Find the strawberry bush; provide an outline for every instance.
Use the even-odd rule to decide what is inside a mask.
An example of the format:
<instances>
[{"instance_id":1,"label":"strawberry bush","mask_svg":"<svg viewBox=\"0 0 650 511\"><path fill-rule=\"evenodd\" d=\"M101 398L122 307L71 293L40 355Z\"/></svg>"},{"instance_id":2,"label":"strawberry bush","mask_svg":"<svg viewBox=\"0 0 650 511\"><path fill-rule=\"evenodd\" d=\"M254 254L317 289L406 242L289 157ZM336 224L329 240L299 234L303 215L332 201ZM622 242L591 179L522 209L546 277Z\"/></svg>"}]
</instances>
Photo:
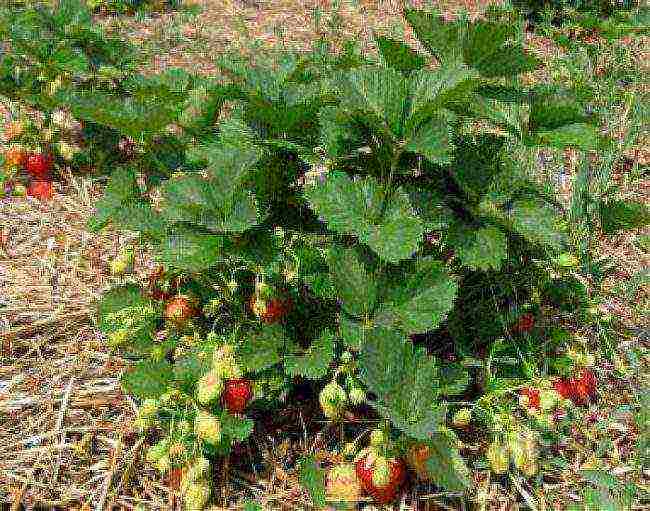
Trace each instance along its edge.
<instances>
[{"instance_id":1,"label":"strawberry bush","mask_svg":"<svg viewBox=\"0 0 650 511\"><path fill-rule=\"evenodd\" d=\"M26 63L27 79L16 78L17 53L3 59L2 91L38 105L65 108L91 128L105 157L102 165L115 167L90 227L137 231L153 251L160 267L143 285L131 280L108 291L98 305L98 324L110 347L132 363L122 380L124 390L141 400L136 427L152 434L147 460L165 474L182 472L180 487L188 509L201 509L211 500L211 472L217 460L254 431L253 411L285 407L296 384L316 389L323 415L332 422L341 422L349 411L368 406L382 425L359 453L359 438L345 450L355 460L324 480L335 494L356 474L361 489L385 503L397 497L409 470L441 487L461 492L469 483L468 469L458 450L457 430L481 424L493 439L486 457L495 473L504 473L511 463L530 478L537 472L538 438L503 401L508 394L521 395L519 406L548 428L557 427L570 403L580 407L597 393L588 355L557 356L566 334L545 324L545 314L588 314L590 296L578 275L581 262L573 255L580 240L552 187L532 171L540 146L597 152L609 146L574 91L556 86L522 87L520 78L542 64L523 48L523 20L506 10L491 9L486 20L445 22L438 15L408 8L404 16L427 52L417 52L397 39L374 35L380 58L362 55L353 42L336 54L325 40L310 54L285 53L251 62L229 58L220 63L226 80L198 77L177 69L143 77L113 63L111 79L102 83L95 62L74 46L79 66L49 77L63 76L52 94L43 93L38 61ZM44 19L88 22L87 14L73 16L68 0ZM125 274L133 256L125 252L111 265L114 274ZM625 204L620 207L628 228L644 221ZM305 481L317 479L317 467L304 463ZM602 204L600 222L618 217ZM553 381L541 377L542 366L556 376ZM35 24L34 10L20 14Z\"/></svg>"}]
</instances>

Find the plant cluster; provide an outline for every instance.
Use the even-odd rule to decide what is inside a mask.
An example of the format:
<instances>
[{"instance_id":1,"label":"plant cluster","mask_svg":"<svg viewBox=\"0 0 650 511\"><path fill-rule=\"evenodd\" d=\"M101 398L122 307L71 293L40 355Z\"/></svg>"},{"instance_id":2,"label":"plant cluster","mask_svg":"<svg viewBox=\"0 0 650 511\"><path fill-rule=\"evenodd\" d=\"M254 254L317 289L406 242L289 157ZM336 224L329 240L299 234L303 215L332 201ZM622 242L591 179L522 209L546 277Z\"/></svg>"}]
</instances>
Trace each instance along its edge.
<instances>
[{"instance_id":1,"label":"plant cluster","mask_svg":"<svg viewBox=\"0 0 650 511\"><path fill-rule=\"evenodd\" d=\"M139 12L159 12L178 8L182 5L182 0L86 0L87 6L94 12L114 14L122 14L133 15Z\"/></svg>"},{"instance_id":2,"label":"plant cluster","mask_svg":"<svg viewBox=\"0 0 650 511\"><path fill-rule=\"evenodd\" d=\"M564 332L545 327L548 314L588 314L590 303L575 257L576 233L551 186L531 171L540 146L595 151L607 146L597 129L597 121L569 89L549 86L522 87L519 78L542 64L523 47L523 21L513 13L494 8L484 20L446 22L436 14L407 8L404 16L427 52L417 52L398 40L375 34L379 59L361 55L353 43L340 54L332 53L326 41L307 55L286 54L256 62L223 60L226 83L176 70L152 76L128 75L114 65L110 87L94 87L98 69L77 49L79 67L65 72L51 102L112 139L119 149L109 183L90 226L138 231L162 267L143 285L128 283L108 291L98 305L98 323L110 347L134 362L123 378L124 389L141 400L136 427L160 434L146 456L162 473L182 469L182 489L188 509L200 509L209 502L212 463L253 432L255 425L247 412L284 406L295 384L308 382L317 392L324 416L341 422L346 412L367 404L386 425L374 433L353 464L359 487L382 503L397 497L408 469L442 487L462 491L470 482L450 424L460 430L474 424L491 425L496 444L487 454L495 473L512 463L527 477L537 472L538 445L535 435L509 413L496 413L504 398L525 387L523 408L548 413L592 397L597 388L590 372L572 374L581 364L561 354L570 342ZM41 104L44 100L37 63L27 66L26 81L15 77L16 53L3 60L2 90ZM72 14L68 0L47 19L88 20L86 14ZM351 462L330 477L330 491L353 477ZM111 266L115 274L127 273L133 254L123 253ZM557 376L554 392L540 377L542 364ZM617 211L605 208L607 222L616 222ZM475 401L471 409L453 403L457 399ZM317 473L305 463L306 480Z\"/></svg>"}]
</instances>

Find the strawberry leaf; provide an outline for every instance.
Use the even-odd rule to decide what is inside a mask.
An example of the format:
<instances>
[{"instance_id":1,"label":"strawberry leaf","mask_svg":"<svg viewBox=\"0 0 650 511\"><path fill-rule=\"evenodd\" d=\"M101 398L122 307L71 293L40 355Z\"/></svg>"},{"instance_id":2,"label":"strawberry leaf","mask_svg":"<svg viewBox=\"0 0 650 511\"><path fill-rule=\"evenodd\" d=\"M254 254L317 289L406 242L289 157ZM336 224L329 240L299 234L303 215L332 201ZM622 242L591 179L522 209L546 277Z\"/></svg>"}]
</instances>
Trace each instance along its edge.
<instances>
[{"instance_id":1,"label":"strawberry leaf","mask_svg":"<svg viewBox=\"0 0 650 511\"><path fill-rule=\"evenodd\" d=\"M238 348L239 359L243 368L247 371L260 371L270 367L280 362L281 360L280 352L286 342L284 331L279 325L269 325L263 327L260 331L248 333L243 343Z\"/></svg>"},{"instance_id":2,"label":"strawberry leaf","mask_svg":"<svg viewBox=\"0 0 650 511\"><path fill-rule=\"evenodd\" d=\"M507 256L507 240L505 234L497 228L492 226L477 228L457 222L450 228L448 242L456 251L459 258L464 265L474 270L499 270L503 261Z\"/></svg>"},{"instance_id":3,"label":"strawberry leaf","mask_svg":"<svg viewBox=\"0 0 650 511\"><path fill-rule=\"evenodd\" d=\"M377 297L377 287L373 276L368 273L357 257L354 249L345 249L335 246L330 250L328 262L330 268L331 276L339 298L343 301L343 309L351 314L362 317L373 310Z\"/></svg>"},{"instance_id":4,"label":"strawberry leaf","mask_svg":"<svg viewBox=\"0 0 650 511\"><path fill-rule=\"evenodd\" d=\"M399 188L390 199L386 197L386 191L375 178L369 177L353 181L346 174L334 172L328 178L324 184L310 186L305 192L312 208L325 219L330 229L340 233L354 233L381 257L390 262L396 262L410 257L415 251L422 235L422 222L413 212L407 195ZM389 202L382 217L382 207L385 201Z\"/></svg>"},{"instance_id":5,"label":"strawberry leaf","mask_svg":"<svg viewBox=\"0 0 650 511\"><path fill-rule=\"evenodd\" d=\"M310 496L314 507L319 508L324 508L326 504L326 490L325 485L326 471L318 466L315 457L309 456L301 459L298 465L298 469L300 484L306 489Z\"/></svg>"},{"instance_id":6,"label":"strawberry leaf","mask_svg":"<svg viewBox=\"0 0 650 511\"><path fill-rule=\"evenodd\" d=\"M300 355L289 355L285 356L284 363L285 369L290 376L302 376L308 379L318 379L325 376L334 357L335 343L335 337L330 331L325 330L316 341L314 341L306 352Z\"/></svg>"},{"instance_id":7,"label":"strawberry leaf","mask_svg":"<svg viewBox=\"0 0 650 511\"><path fill-rule=\"evenodd\" d=\"M424 56L419 54L407 45L400 41L383 36L374 35L375 42L377 43L378 49L386 65L399 71L406 74L422 68L426 64L426 60Z\"/></svg>"},{"instance_id":8,"label":"strawberry leaf","mask_svg":"<svg viewBox=\"0 0 650 511\"><path fill-rule=\"evenodd\" d=\"M441 262L428 258L417 261L415 269L410 273L402 274L398 282L386 282L384 286L385 292L383 302L374 320L377 325L398 328L409 334L425 332L436 328L452 308L458 289L458 284L447 274Z\"/></svg>"},{"instance_id":9,"label":"strawberry leaf","mask_svg":"<svg viewBox=\"0 0 650 511\"><path fill-rule=\"evenodd\" d=\"M389 418L395 426L414 438L427 439L445 419L445 409L438 404L439 388L439 376L436 361L420 350L416 350L411 342L405 341L400 332L383 327L378 327L370 331L359 360L360 375L368 390L376 396L375 406L380 414Z\"/></svg>"},{"instance_id":10,"label":"strawberry leaf","mask_svg":"<svg viewBox=\"0 0 650 511\"><path fill-rule=\"evenodd\" d=\"M173 373L172 365L167 361L154 362L150 360L145 360L140 362L126 372L123 376L121 381L124 391L140 398L155 398L164 393L167 389L168 384L172 381Z\"/></svg>"},{"instance_id":11,"label":"strawberry leaf","mask_svg":"<svg viewBox=\"0 0 650 511\"><path fill-rule=\"evenodd\" d=\"M428 446L430 455L425 462L426 471L433 483L441 487L451 491L462 491L469 486L469 470L465 464L456 447L456 439L454 434L445 428L439 431L423 442Z\"/></svg>"}]
</instances>

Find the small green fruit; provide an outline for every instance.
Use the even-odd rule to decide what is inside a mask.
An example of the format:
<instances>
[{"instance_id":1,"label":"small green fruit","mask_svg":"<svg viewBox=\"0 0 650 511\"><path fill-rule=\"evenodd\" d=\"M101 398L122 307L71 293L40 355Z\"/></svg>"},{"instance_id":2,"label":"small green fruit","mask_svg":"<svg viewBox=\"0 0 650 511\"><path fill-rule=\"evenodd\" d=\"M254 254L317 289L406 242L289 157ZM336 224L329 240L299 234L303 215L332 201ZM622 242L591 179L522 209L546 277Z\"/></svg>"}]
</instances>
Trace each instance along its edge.
<instances>
[{"instance_id":1,"label":"small green fruit","mask_svg":"<svg viewBox=\"0 0 650 511\"><path fill-rule=\"evenodd\" d=\"M207 412L201 411L196 416L194 427L194 431L197 437L212 445L216 445L220 443L222 439L221 428L221 424L218 418Z\"/></svg>"},{"instance_id":2,"label":"small green fruit","mask_svg":"<svg viewBox=\"0 0 650 511\"><path fill-rule=\"evenodd\" d=\"M456 427L462 428L466 427L470 424L471 420L471 410L468 408L462 408L457 411L454 415L452 419L452 424Z\"/></svg>"}]
</instances>

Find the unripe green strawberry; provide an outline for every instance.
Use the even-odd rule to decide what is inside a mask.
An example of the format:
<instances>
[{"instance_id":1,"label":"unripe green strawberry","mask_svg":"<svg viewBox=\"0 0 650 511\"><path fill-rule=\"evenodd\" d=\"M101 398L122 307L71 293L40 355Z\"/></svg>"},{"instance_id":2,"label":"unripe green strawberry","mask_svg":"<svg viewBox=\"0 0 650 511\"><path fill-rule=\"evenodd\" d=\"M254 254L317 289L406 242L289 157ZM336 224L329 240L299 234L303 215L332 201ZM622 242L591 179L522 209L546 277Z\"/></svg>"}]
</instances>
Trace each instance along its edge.
<instances>
[{"instance_id":1,"label":"unripe green strawberry","mask_svg":"<svg viewBox=\"0 0 650 511\"><path fill-rule=\"evenodd\" d=\"M220 443L222 438L221 429L221 424L218 418L207 412L199 411L196 417L194 427L194 431L197 437L205 441L210 444L216 445Z\"/></svg>"},{"instance_id":2,"label":"unripe green strawberry","mask_svg":"<svg viewBox=\"0 0 650 511\"><path fill-rule=\"evenodd\" d=\"M116 348L125 344L128 340L130 336L129 330L125 328L121 328L112 332L108 334L107 338L107 342L108 346L112 348Z\"/></svg>"},{"instance_id":3,"label":"unripe green strawberry","mask_svg":"<svg viewBox=\"0 0 650 511\"><path fill-rule=\"evenodd\" d=\"M160 441L149 448L146 454L146 461L150 463L154 463L161 459L164 456L168 454L169 445L170 443L169 438L165 438Z\"/></svg>"},{"instance_id":4,"label":"unripe green strawberry","mask_svg":"<svg viewBox=\"0 0 650 511\"><path fill-rule=\"evenodd\" d=\"M192 483L188 486L184 495L184 506L186 511L202 511L210 499L211 490L209 484L205 481L201 481Z\"/></svg>"},{"instance_id":5,"label":"unripe green strawberry","mask_svg":"<svg viewBox=\"0 0 650 511\"><path fill-rule=\"evenodd\" d=\"M503 474L508 470L509 462L509 456L508 447L502 442L495 440L490 445L486 453L486 456L494 473L498 474Z\"/></svg>"},{"instance_id":6,"label":"unripe green strawberry","mask_svg":"<svg viewBox=\"0 0 650 511\"><path fill-rule=\"evenodd\" d=\"M130 267L132 266L134 257L132 249L125 249L115 258L110 262L110 269L112 274L116 276L125 274Z\"/></svg>"},{"instance_id":7,"label":"unripe green strawberry","mask_svg":"<svg viewBox=\"0 0 650 511\"><path fill-rule=\"evenodd\" d=\"M323 388L319 396L319 401L322 409L325 416L332 420L337 420L342 416L347 398L345 391L336 381L332 381Z\"/></svg>"},{"instance_id":8,"label":"unripe green strawberry","mask_svg":"<svg viewBox=\"0 0 650 511\"><path fill-rule=\"evenodd\" d=\"M168 406L180 402L182 399L182 393L177 389L170 389L159 397L159 401L161 405Z\"/></svg>"},{"instance_id":9,"label":"unripe green strawberry","mask_svg":"<svg viewBox=\"0 0 650 511\"><path fill-rule=\"evenodd\" d=\"M468 408L462 408L457 411L454 415L452 419L452 423L455 427L464 428L470 424L471 420L471 410Z\"/></svg>"},{"instance_id":10,"label":"unripe green strawberry","mask_svg":"<svg viewBox=\"0 0 650 511\"><path fill-rule=\"evenodd\" d=\"M553 390L549 389L541 389L539 395L539 400L540 408L545 411L548 411L554 408L558 403L558 397L557 393Z\"/></svg>"},{"instance_id":11,"label":"unripe green strawberry","mask_svg":"<svg viewBox=\"0 0 650 511\"><path fill-rule=\"evenodd\" d=\"M185 479L190 482L194 482L198 481L202 479L207 479L209 475L210 471L210 464L209 459L202 457L196 459L193 463L188 469L185 475Z\"/></svg>"},{"instance_id":12,"label":"unripe green strawberry","mask_svg":"<svg viewBox=\"0 0 650 511\"><path fill-rule=\"evenodd\" d=\"M215 349L213 356L213 371L224 380L229 379L237 379L242 377L243 372L237 362L234 347L228 344L225 344Z\"/></svg>"},{"instance_id":13,"label":"unripe green strawberry","mask_svg":"<svg viewBox=\"0 0 650 511\"><path fill-rule=\"evenodd\" d=\"M13 196L21 197L25 197L27 192L27 188L22 184L19 183L14 186L12 193Z\"/></svg>"},{"instance_id":14,"label":"unripe green strawberry","mask_svg":"<svg viewBox=\"0 0 650 511\"><path fill-rule=\"evenodd\" d=\"M169 471L172 467L171 459L168 455L164 455L159 459L155 462L155 465L158 470L161 474L164 474Z\"/></svg>"},{"instance_id":15,"label":"unripe green strawberry","mask_svg":"<svg viewBox=\"0 0 650 511\"><path fill-rule=\"evenodd\" d=\"M177 431L182 435L189 435L192 431L192 426L190 422L186 420L181 420L177 425Z\"/></svg>"},{"instance_id":16,"label":"unripe green strawberry","mask_svg":"<svg viewBox=\"0 0 650 511\"><path fill-rule=\"evenodd\" d=\"M223 391L224 385L223 379L217 372L213 370L204 375L199 381L197 387L197 400L202 404L206 405L212 401L217 400Z\"/></svg>"},{"instance_id":17,"label":"unripe green strawberry","mask_svg":"<svg viewBox=\"0 0 650 511\"><path fill-rule=\"evenodd\" d=\"M138 417L132 423L134 428L141 432L144 432L150 428L154 426L154 422L152 418L146 418Z\"/></svg>"},{"instance_id":18,"label":"unripe green strawberry","mask_svg":"<svg viewBox=\"0 0 650 511\"><path fill-rule=\"evenodd\" d=\"M379 487L383 487L387 485L390 481L390 465L386 457L380 456L375 459L372 476L372 482L375 486Z\"/></svg>"},{"instance_id":19,"label":"unripe green strawberry","mask_svg":"<svg viewBox=\"0 0 650 511\"><path fill-rule=\"evenodd\" d=\"M366 392L362 388L358 387L352 387L349 393L349 398L352 405L356 406L360 405L365 402L366 398Z\"/></svg>"},{"instance_id":20,"label":"unripe green strawberry","mask_svg":"<svg viewBox=\"0 0 650 511\"><path fill-rule=\"evenodd\" d=\"M168 454L171 460L176 460L181 459L187 452L187 448L183 442L177 442L179 441L169 444Z\"/></svg>"},{"instance_id":21,"label":"unripe green strawberry","mask_svg":"<svg viewBox=\"0 0 650 511\"><path fill-rule=\"evenodd\" d=\"M356 453L357 449L356 443L352 442L349 442L344 445L342 452L343 456L348 457L354 457Z\"/></svg>"},{"instance_id":22,"label":"unripe green strawberry","mask_svg":"<svg viewBox=\"0 0 650 511\"><path fill-rule=\"evenodd\" d=\"M388 439L386 433L381 429L376 429L371 432L370 437L370 446L377 448L383 446L384 446L388 443Z\"/></svg>"},{"instance_id":23,"label":"unripe green strawberry","mask_svg":"<svg viewBox=\"0 0 650 511\"><path fill-rule=\"evenodd\" d=\"M157 413L160 408L159 402L155 399L148 398L144 400L139 409L138 416L144 418L151 418Z\"/></svg>"}]
</instances>

